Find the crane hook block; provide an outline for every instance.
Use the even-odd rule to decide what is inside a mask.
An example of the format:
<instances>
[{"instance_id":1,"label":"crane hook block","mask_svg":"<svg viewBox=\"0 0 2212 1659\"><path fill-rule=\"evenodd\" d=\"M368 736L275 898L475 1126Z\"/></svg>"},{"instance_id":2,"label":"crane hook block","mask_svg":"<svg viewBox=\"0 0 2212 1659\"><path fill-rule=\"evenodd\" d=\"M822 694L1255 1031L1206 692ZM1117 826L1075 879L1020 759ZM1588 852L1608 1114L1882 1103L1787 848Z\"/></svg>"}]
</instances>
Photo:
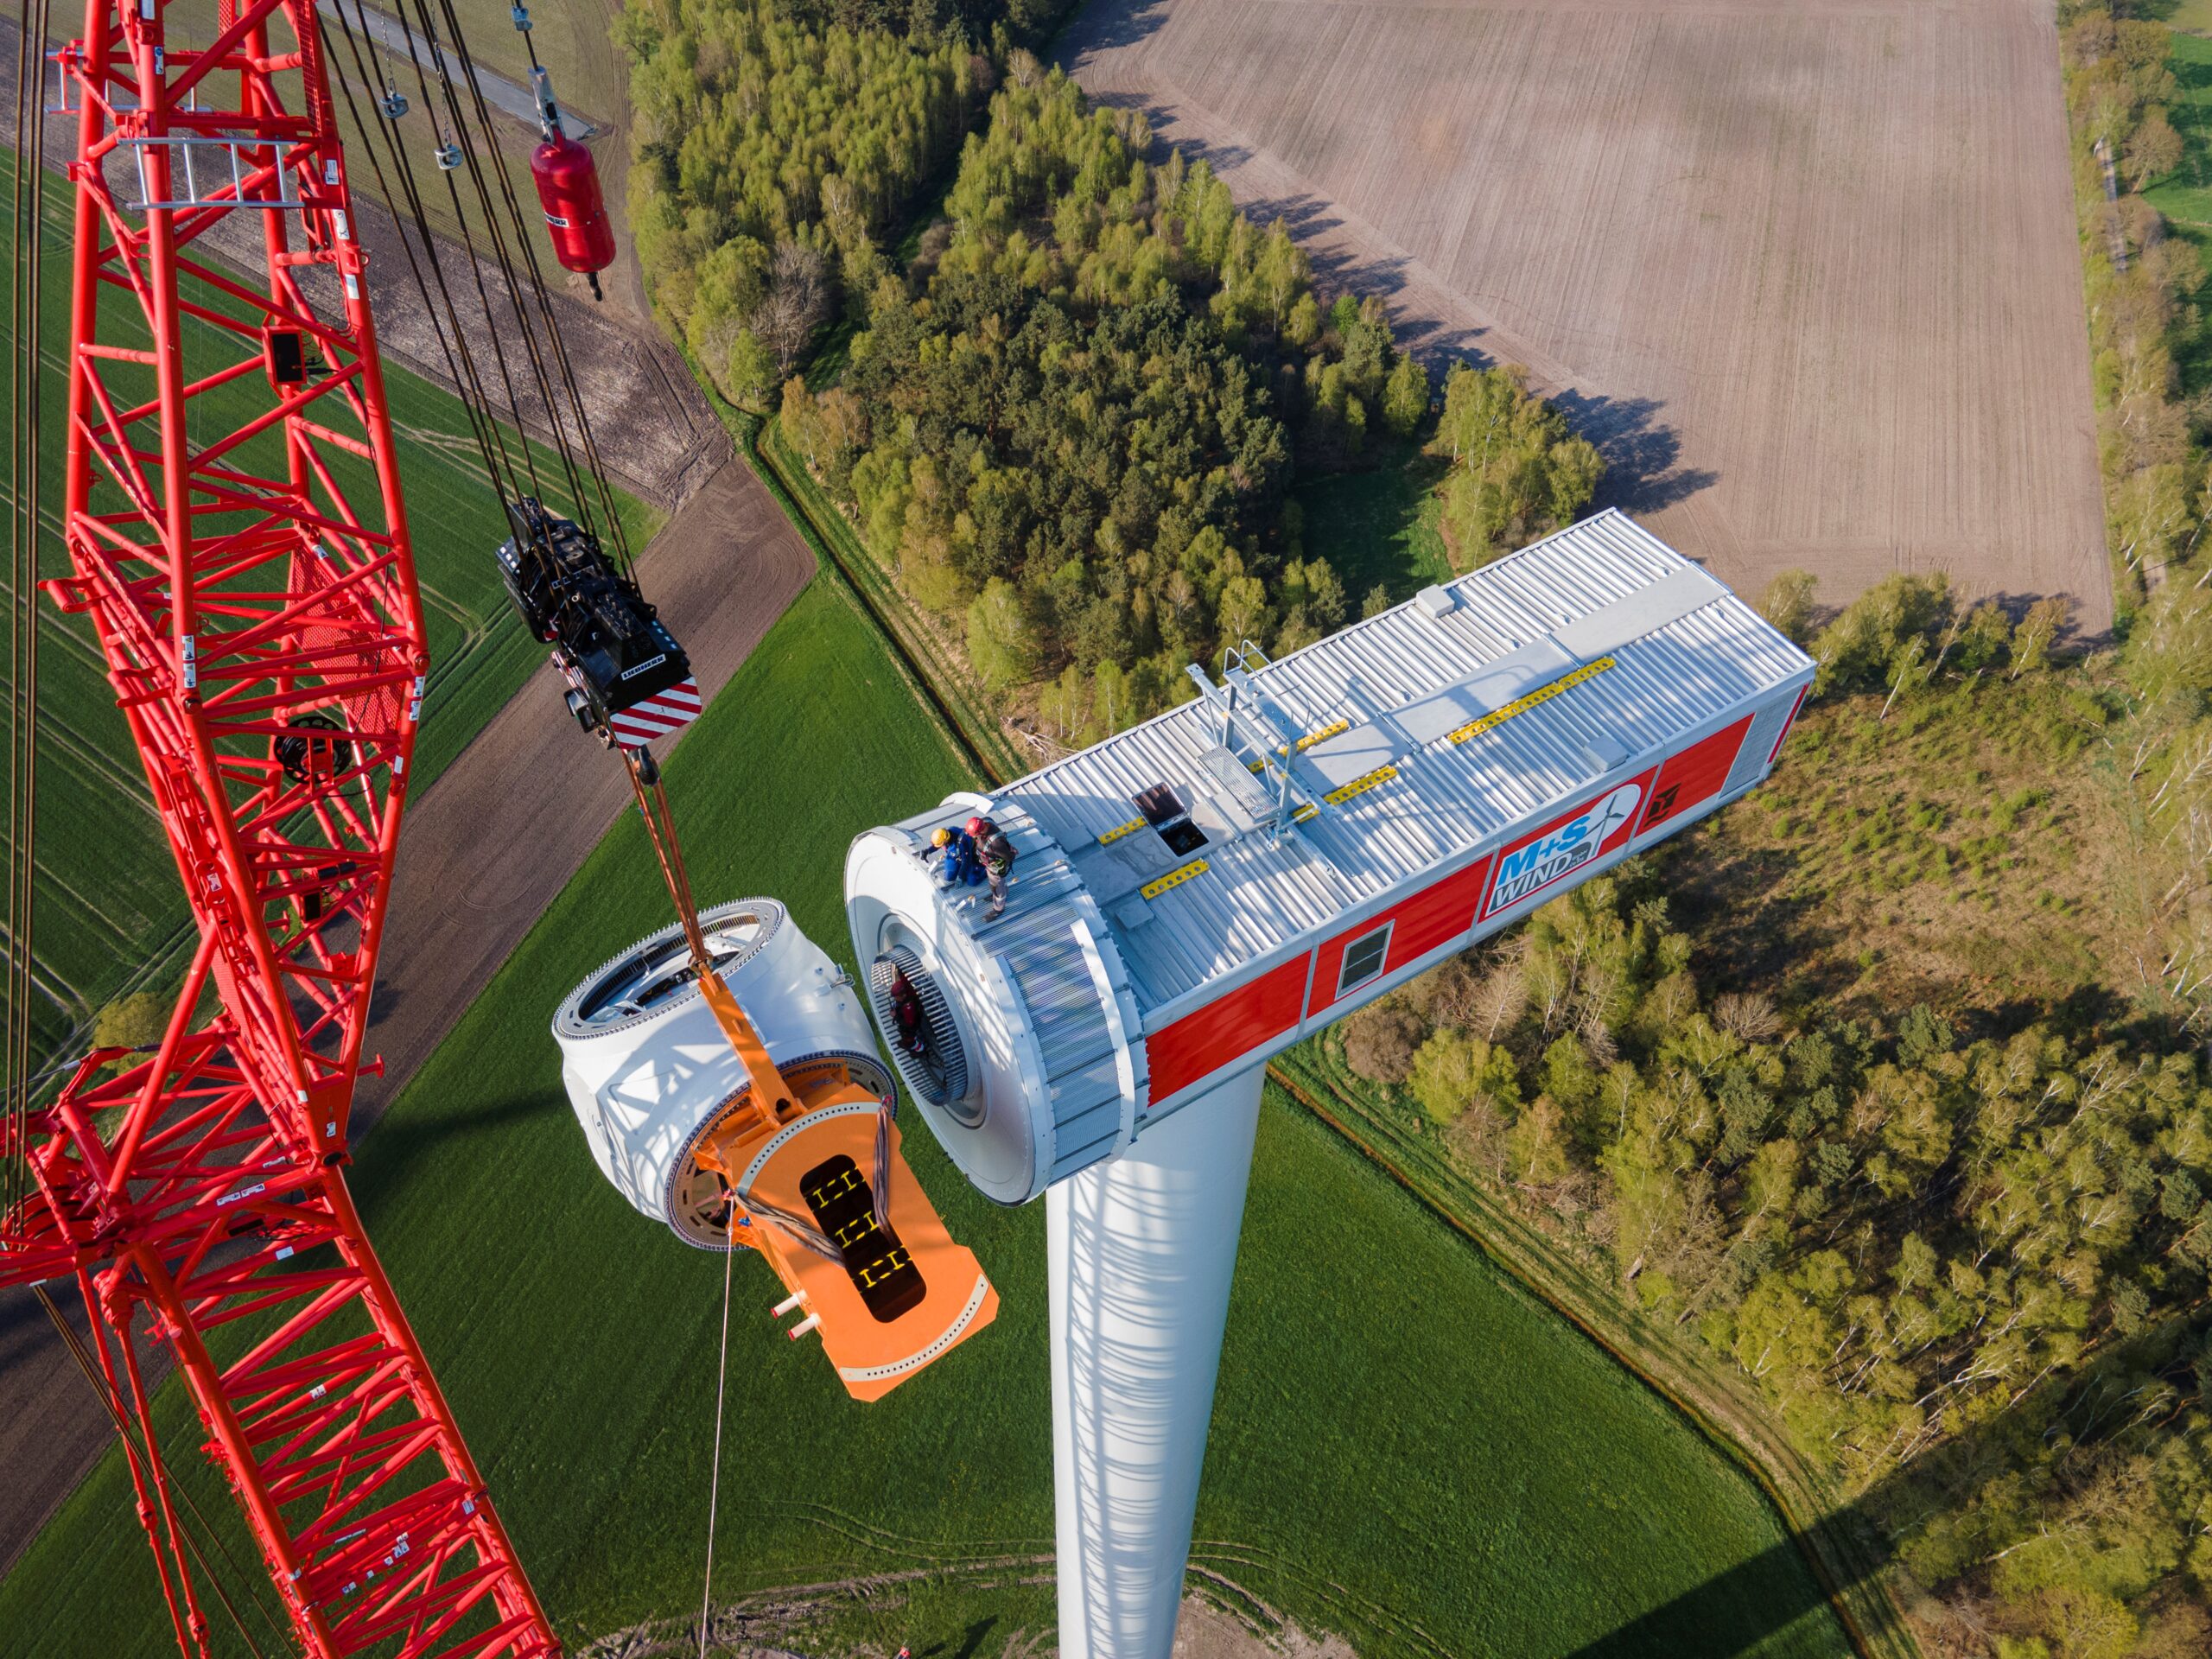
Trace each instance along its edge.
<instances>
[{"instance_id":1,"label":"crane hook block","mask_svg":"<svg viewBox=\"0 0 2212 1659\"><path fill-rule=\"evenodd\" d=\"M526 495L507 505L512 534L496 555L507 594L533 639L550 645L569 683L568 705L586 732L611 732L619 715L693 682L688 657L628 575L616 567L591 532Z\"/></svg>"}]
</instances>

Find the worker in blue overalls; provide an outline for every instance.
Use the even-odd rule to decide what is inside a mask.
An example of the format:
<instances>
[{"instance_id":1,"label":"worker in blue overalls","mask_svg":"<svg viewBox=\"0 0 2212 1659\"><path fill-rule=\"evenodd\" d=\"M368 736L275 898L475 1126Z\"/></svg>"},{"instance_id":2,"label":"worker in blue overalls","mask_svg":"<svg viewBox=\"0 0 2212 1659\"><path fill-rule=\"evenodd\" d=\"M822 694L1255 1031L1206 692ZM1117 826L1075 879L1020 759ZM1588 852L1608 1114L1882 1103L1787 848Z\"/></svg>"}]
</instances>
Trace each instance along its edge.
<instances>
[{"instance_id":1,"label":"worker in blue overalls","mask_svg":"<svg viewBox=\"0 0 2212 1659\"><path fill-rule=\"evenodd\" d=\"M941 887L954 888L981 884L986 874L974 837L962 828L949 826L938 829L932 836L932 848L938 859L938 883Z\"/></svg>"}]
</instances>

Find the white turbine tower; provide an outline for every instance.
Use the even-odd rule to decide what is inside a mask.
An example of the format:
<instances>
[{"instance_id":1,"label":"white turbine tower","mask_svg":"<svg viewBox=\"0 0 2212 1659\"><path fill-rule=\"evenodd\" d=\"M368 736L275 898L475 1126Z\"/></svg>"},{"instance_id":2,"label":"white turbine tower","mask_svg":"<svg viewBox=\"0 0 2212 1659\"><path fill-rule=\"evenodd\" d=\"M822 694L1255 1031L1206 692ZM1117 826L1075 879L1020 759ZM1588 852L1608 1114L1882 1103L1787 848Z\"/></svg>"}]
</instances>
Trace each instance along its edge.
<instances>
[{"instance_id":1,"label":"white turbine tower","mask_svg":"<svg viewBox=\"0 0 2212 1659\"><path fill-rule=\"evenodd\" d=\"M1765 777L1813 676L1812 662L1725 588L1618 513L1605 513L1273 664L1234 652L1219 685L1194 668L1201 698L986 797L967 796L855 841L846 863L849 920L887 1046L933 1131L980 1190L1007 1205L1047 1196L1060 1644L1063 1659L1165 1659L1172 1651L1267 1059L1573 886L1731 801ZM987 920L977 888L944 889L924 857L935 829L989 816L1019 850L1007 909ZM929 1013L926 1059L900 1048L889 1000L900 973Z\"/></svg>"}]
</instances>

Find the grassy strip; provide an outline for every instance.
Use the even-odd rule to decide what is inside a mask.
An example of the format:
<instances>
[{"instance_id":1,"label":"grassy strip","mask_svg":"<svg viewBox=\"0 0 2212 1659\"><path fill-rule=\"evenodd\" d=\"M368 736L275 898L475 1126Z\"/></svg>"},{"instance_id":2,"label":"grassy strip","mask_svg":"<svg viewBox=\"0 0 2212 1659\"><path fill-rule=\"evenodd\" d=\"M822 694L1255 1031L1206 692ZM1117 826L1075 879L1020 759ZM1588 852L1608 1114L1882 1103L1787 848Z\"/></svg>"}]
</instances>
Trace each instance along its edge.
<instances>
[{"instance_id":1,"label":"grassy strip","mask_svg":"<svg viewBox=\"0 0 2212 1659\"><path fill-rule=\"evenodd\" d=\"M1777 1507L1863 1659L1919 1659L1919 1651L1881 1575L1885 1558L1876 1538L1818 1523L1843 1507L1829 1483L1787 1443L1768 1421L1761 1402L1736 1377L1633 1312L1613 1290L1545 1235L1455 1170L1438 1148L1376 1112L1367 1087L1318 1044L1307 1044L1270 1065L1270 1080L1479 1249L1515 1281L1571 1323L1699 1427L1707 1439L1751 1477Z\"/></svg>"},{"instance_id":2,"label":"grassy strip","mask_svg":"<svg viewBox=\"0 0 2212 1659\"><path fill-rule=\"evenodd\" d=\"M1449 466L1446 458L1426 454L1415 442L1376 438L1380 451L1372 467L1300 478L1292 495L1304 513L1303 542L1308 555L1319 554L1335 569L1355 611L1378 586L1392 603L1402 602L1427 584L1448 582L1454 575L1440 531L1441 501L1437 491Z\"/></svg>"}]
</instances>

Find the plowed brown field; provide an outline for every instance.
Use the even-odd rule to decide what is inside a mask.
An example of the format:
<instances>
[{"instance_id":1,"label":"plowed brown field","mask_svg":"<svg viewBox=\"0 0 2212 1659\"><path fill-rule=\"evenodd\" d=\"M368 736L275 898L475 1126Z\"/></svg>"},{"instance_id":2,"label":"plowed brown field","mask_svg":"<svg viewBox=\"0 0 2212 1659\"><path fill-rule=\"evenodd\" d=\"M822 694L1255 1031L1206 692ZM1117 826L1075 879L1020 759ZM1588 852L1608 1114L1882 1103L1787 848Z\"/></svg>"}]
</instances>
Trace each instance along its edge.
<instances>
[{"instance_id":1,"label":"plowed brown field","mask_svg":"<svg viewBox=\"0 0 2212 1659\"><path fill-rule=\"evenodd\" d=\"M1553 3L1349 3L1343 0L1097 0L1064 37L1061 57L1096 98L1147 109L1165 141L1210 159L1256 217L1286 216L1329 278L1383 290L1419 350L1523 363L1613 457L1610 497L1732 583L1754 591L1778 569L1811 568L1834 602L1893 569L1947 569L1967 589L2007 596L2067 593L2085 630L2101 633L2111 619L2080 275L2054 28L2049 0L1553 0Z\"/></svg>"}]
</instances>

